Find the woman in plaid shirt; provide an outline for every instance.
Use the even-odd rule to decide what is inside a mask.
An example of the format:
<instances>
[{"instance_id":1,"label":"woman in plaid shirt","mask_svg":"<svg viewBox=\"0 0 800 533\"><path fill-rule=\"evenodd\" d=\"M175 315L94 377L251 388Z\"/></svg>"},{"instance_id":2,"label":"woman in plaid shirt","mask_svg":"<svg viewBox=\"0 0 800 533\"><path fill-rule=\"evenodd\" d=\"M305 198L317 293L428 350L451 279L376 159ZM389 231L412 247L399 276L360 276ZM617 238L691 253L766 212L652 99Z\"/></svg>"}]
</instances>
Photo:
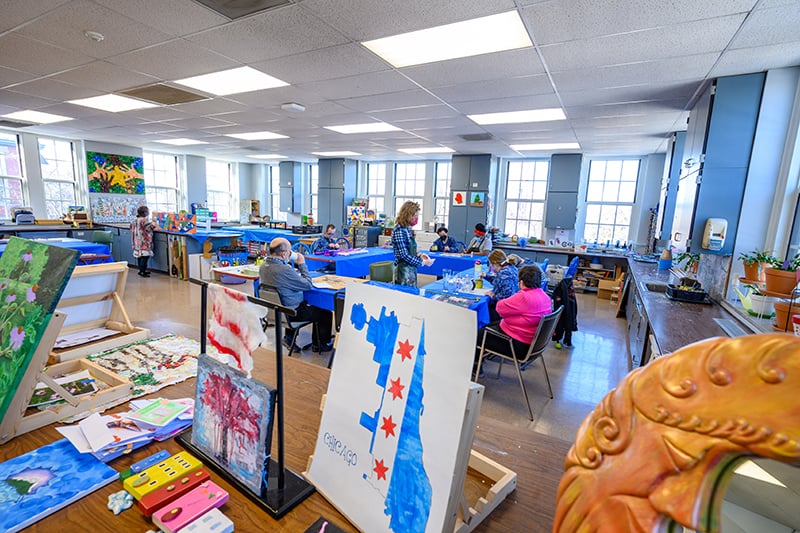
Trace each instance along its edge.
<instances>
[{"instance_id":1,"label":"woman in plaid shirt","mask_svg":"<svg viewBox=\"0 0 800 533\"><path fill-rule=\"evenodd\" d=\"M393 230L391 240L395 256L394 269L394 284L407 285L417 287L417 267L433 263L427 255L417 253L417 245L413 234L412 227L417 224L420 208L418 203L411 201L406 201L401 207L396 218L396 224Z\"/></svg>"}]
</instances>

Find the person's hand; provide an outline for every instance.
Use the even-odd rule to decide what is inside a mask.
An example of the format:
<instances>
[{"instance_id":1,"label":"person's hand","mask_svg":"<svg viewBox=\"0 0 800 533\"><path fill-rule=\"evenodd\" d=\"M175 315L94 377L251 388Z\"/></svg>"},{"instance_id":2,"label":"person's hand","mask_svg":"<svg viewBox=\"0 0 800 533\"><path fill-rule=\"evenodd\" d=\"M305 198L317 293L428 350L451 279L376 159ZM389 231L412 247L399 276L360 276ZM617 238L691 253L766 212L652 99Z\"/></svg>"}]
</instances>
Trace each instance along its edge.
<instances>
[{"instance_id":1,"label":"person's hand","mask_svg":"<svg viewBox=\"0 0 800 533\"><path fill-rule=\"evenodd\" d=\"M301 265L305 264L305 259L304 255L298 252L296 253L296 257L294 260L294 264L297 265Z\"/></svg>"},{"instance_id":2,"label":"person's hand","mask_svg":"<svg viewBox=\"0 0 800 533\"><path fill-rule=\"evenodd\" d=\"M445 246L444 249L445 252L449 252L450 251L450 247L449 246Z\"/></svg>"},{"instance_id":3,"label":"person's hand","mask_svg":"<svg viewBox=\"0 0 800 533\"><path fill-rule=\"evenodd\" d=\"M340 246L338 244L334 243L333 242L332 247L334 249L338 249L336 250L340 249Z\"/></svg>"},{"instance_id":4,"label":"person's hand","mask_svg":"<svg viewBox=\"0 0 800 533\"><path fill-rule=\"evenodd\" d=\"M487 292L486 295L487 296L491 299L492 298L494 298L494 293L490 291L491 292Z\"/></svg>"}]
</instances>

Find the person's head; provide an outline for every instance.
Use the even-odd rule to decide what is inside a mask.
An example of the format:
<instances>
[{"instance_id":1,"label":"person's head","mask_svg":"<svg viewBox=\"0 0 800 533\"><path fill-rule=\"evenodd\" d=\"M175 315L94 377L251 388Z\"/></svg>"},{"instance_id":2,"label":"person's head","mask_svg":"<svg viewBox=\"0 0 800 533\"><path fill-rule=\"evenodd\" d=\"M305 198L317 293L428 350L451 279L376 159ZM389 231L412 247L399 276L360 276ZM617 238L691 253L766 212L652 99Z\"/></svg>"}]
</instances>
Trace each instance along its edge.
<instances>
[{"instance_id":1,"label":"person's head","mask_svg":"<svg viewBox=\"0 0 800 533\"><path fill-rule=\"evenodd\" d=\"M149 210L147 206L143 205L138 207L137 212L137 217L147 217L149 214Z\"/></svg>"},{"instance_id":2,"label":"person's head","mask_svg":"<svg viewBox=\"0 0 800 533\"><path fill-rule=\"evenodd\" d=\"M414 226L418 221L418 216L420 211L420 207L418 203L409 200L402 205L396 217L396 223L401 226L406 227Z\"/></svg>"},{"instance_id":3,"label":"person's head","mask_svg":"<svg viewBox=\"0 0 800 533\"><path fill-rule=\"evenodd\" d=\"M474 232L477 237L482 237L486 235L486 228L484 224L482 223L477 223L474 228Z\"/></svg>"},{"instance_id":4,"label":"person's head","mask_svg":"<svg viewBox=\"0 0 800 533\"><path fill-rule=\"evenodd\" d=\"M325 235L326 237L331 238L335 237L336 230L336 226L333 224L329 224L326 226Z\"/></svg>"},{"instance_id":5,"label":"person's head","mask_svg":"<svg viewBox=\"0 0 800 533\"><path fill-rule=\"evenodd\" d=\"M492 269L496 271L506 264L508 259L505 253L502 250L496 249L489 254L487 259L489 265Z\"/></svg>"},{"instance_id":6,"label":"person's head","mask_svg":"<svg viewBox=\"0 0 800 533\"><path fill-rule=\"evenodd\" d=\"M277 237L270 242L269 249L270 256L282 259L287 259L291 253L291 245L287 239L281 237Z\"/></svg>"},{"instance_id":7,"label":"person's head","mask_svg":"<svg viewBox=\"0 0 800 533\"><path fill-rule=\"evenodd\" d=\"M543 273L539 266L534 264L535 265L525 266L519 270L519 280L521 285L527 288L541 288Z\"/></svg>"},{"instance_id":8,"label":"person's head","mask_svg":"<svg viewBox=\"0 0 800 533\"><path fill-rule=\"evenodd\" d=\"M438 236L442 239L446 239L448 235L448 231L446 227L442 226L437 231Z\"/></svg>"}]
</instances>

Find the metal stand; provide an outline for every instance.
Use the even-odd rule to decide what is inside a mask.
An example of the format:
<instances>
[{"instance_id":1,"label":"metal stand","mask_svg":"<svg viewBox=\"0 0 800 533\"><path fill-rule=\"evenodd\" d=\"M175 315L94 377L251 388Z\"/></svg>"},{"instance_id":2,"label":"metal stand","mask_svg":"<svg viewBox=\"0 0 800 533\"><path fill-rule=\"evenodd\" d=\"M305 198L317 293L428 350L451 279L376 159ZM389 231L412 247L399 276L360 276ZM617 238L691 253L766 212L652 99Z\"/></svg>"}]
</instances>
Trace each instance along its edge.
<instances>
[{"instance_id":1,"label":"metal stand","mask_svg":"<svg viewBox=\"0 0 800 533\"><path fill-rule=\"evenodd\" d=\"M201 452L191 444L191 430L184 432L176 438L182 445L196 455L244 494L277 519L281 517L313 493L316 489L302 477L284 466L284 414L283 349L281 341L282 335L282 312L291 316L295 314L293 309L275 305L258 298L248 296L248 301L274 310L275 314L276 354L276 399L277 461L270 460L267 488L261 495L256 493L236 480L212 458ZM205 354L206 348L207 292L208 282L192 279L188 281L201 286L201 352Z\"/></svg>"}]
</instances>

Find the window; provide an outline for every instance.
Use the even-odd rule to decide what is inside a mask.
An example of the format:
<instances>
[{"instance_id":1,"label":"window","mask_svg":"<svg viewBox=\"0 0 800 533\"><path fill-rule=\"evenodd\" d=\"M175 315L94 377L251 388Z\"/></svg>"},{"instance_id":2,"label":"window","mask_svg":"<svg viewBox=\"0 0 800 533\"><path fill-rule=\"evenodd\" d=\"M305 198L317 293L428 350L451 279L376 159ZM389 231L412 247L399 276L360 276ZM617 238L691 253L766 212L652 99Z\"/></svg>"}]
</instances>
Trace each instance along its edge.
<instances>
[{"instance_id":1,"label":"window","mask_svg":"<svg viewBox=\"0 0 800 533\"><path fill-rule=\"evenodd\" d=\"M271 206L271 220L282 220L280 209L280 176L279 167L275 165L269 165L269 175Z\"/></svg>"},{"instance_id":2,"label":"window","mask_svg":"<svg viewBox=\"0 0 800 533\"><path fill-rule=\"evenodd\" d=\"M0 132L0 219L11 219L11 208L24 206L22 180L22 167L17 136Z\"/></svg>"},{"instance_id":3,"label":"window","mask_svg":"<svg viewBox=\"0 0 800 533\"><path fill-rule=\"evenodd\" d=\"M45 205L48 219L58 219L63 217L68 211L69 206L77 204L76 181L76 176L73 147L71 142L44 138L39 138L39 160L43 183Z\"/></svg>"},{"instance_id":4,"label":"window","mask_svg":"<svg viewBox=\"0 0 800 533\"><path fill-rule=\"evenodd\" d=\"M385 213L385 198L386 176L386 164L382 163L371 163L367 165L367 193L369 200L369 208L375 211L376 215L381 213Z\"/></svg>"},{"instance_id":5,"label":"window","mask_svg":"<svg viewBox=\"0 0 800 533\"><path fill-rule=\"evenodd\" d=\"M207 160L206 167L207 201L209 210L217 213L217 221L223 221L238 220L238 186L233 165L225 162Z\"/></svg>"},{"instance_id":6,"label":"window","mask_svg":"<svg viewBox=\"0 0 800 533\"><path fill-rule=\"evenodd\" d=\"M310 193L310 209L312 216L315 221L319 221L318 214L318 206L319 198L318 200L319 180L319 168L317 164L311 164L309 167Z\"/></svg>"},{"instance_id":7,"label":"window","mask_svg":"<svg viewBox=\"0 0 800 533\"><path fill-rule=\"evenodd\" d=\"M583 238L584 242L612 243L628 241L632 207L634 203L640 164L640 160L590 160L589 176L586 201L586 218Z\"/></svg>"},{"instance_id":8,"label":"window","mask_svg":"<svg viewBox=\"0 0 800 533\"><path fill-rule=\"evenodd\" d=\"M549 170L549 162L545 161L525 160L527 161L510 161L507 168L506 209L504 231L510 234L525 237L543 238L543 230L544 210Z\"/></svg>"},{"instance_id":9,"label":"window","mask_svg":"<svg viewBox=\"0 0 800 533\"><path fill-rule=\"evenodd\" d=\"M143 157L145 188L147 203L152 212L164 212L175 213L179 211L180 184L177 157L172 155L144 152Z\"/></svg>"},{"instance_id":10,"label":"window","mask_svg":"<svg viewBox=\"0 0 800 533\"><path fill-rule=\"evenodd\" d=\"M395 213L396 215L403 203L409 200L417 202L420 206L420 211L417 225L413 228L419 229L424 219L424 207L423 202L425 183L425 163L396 163L395 168Z\"/></svg>"},{"instance_id":11,"label":"window","mask_svg":"<svg viewBox=\"0 0 800 533\"><path fill-rule=\"evenodd\" d=\"M447 226L449 217L450 193L451 173L452 163L437 162L435 165L435 213L437 218L437 222L441 223Z\"/></svg>"}]
</instances>

